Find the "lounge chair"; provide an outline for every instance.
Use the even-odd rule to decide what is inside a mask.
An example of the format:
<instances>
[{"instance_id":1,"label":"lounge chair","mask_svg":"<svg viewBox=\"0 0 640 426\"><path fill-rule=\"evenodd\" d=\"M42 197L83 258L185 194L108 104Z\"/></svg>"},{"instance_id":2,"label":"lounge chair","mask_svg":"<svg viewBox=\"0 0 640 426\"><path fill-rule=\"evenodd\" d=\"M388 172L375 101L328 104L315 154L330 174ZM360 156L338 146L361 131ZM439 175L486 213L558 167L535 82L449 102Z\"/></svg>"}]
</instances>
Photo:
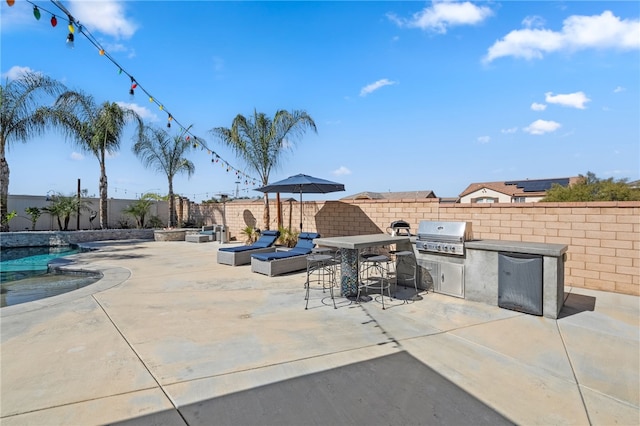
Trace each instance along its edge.
<instances>
[{"instance_id":1,"label":"lounge chair","mask_svg":"<svg viewBox=\"0 0 640 426\"><path fill-rule=\"evenodd\" d=\"M313 240L321 235L316 233L303 232L298 235L298 242L294 248L283 250L276 250L275 252L251 254L251 271L270 276L273 276L306 269L307 265L307 255L311 254L314 244Z\"/></svg>"},{"instance_id":2,"label":"lounge chair","mask_svg":"<svg viewBox=\"0 0 640 426\"><path fill-rule=\"evenodd\" d=\"M251 263L251 255L257 253L273 252L276 250L274 244L280 235L280 231L273 231L267 230L261 232L259 239L251 245L236 246L219 248L217 255L217 263L235 266L247 264Z\"/></svg>"}]
</instances>

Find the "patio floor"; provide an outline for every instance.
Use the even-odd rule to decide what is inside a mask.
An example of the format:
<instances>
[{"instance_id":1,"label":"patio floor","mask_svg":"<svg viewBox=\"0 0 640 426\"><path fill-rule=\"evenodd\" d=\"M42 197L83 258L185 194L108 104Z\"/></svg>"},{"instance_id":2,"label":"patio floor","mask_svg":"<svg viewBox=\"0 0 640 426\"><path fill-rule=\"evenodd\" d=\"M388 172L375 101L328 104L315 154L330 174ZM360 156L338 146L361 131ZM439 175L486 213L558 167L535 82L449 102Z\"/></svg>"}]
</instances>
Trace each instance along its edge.
<instances>
[{"instance_id":1,"label":"patio floor","mask_svg":"<svg viewBox=\"0 0 640 426\"><path fill-rule=\"evenodd\" d=\"M13 425L161 424L165 425L256 424L264 425L341 424L640 424L640 298L632 296L569 288L560 320L551 320L434 293L422 294L422 301L397 300L384 312L376 301L356 305L340 297L335 311L326 292L312 291L309 310L304 311L303 272L273 278L250 272L250 265L235 267L216 264L217 243L131 241L92 243L101 250L64 258L69 267L101 270L105 277L95 285L56 297L0 309L0 424Z\"/></svg>"}]
</instances>

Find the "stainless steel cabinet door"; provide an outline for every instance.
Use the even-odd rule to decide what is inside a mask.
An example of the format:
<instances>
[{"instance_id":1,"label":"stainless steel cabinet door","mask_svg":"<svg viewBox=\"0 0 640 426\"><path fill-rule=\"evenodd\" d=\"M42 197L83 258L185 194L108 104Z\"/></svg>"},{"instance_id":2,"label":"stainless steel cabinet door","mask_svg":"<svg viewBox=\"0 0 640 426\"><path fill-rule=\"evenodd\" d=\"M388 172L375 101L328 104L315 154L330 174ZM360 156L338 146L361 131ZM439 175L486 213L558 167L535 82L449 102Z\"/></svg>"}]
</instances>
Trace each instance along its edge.
<instances>
[{"instance_id":1,"label":"stainless steel cabinet door","mask_svg":"<svg viewBox=\"0 0 640 426\"><path fill-rule=\"evenodd\" d=\"M436 292L458 297L464 298L464 265L448 263L441 263L439 266L439 279L435 280L435 290Z\"/></svg>"}]
</instances>

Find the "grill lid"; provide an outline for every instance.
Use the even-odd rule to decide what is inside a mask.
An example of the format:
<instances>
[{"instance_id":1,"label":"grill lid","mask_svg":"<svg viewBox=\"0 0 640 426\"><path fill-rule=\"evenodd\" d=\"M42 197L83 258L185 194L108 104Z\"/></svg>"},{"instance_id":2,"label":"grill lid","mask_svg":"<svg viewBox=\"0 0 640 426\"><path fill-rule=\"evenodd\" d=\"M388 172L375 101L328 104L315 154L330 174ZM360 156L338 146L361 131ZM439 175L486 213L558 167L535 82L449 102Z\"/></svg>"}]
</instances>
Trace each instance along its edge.
<instances>
[{"instance_id":1,"label":"grill lid","mask_svg":"<svg viewBox=\"0 0 640 426\"><path fill-rule=\"evenodd\" d=\"M418 239L426 241L455 242L464 242L472 239L471 222L456 222L434 221L422 221L419 223L418 234Z\"/></svg>"}]
</instances>

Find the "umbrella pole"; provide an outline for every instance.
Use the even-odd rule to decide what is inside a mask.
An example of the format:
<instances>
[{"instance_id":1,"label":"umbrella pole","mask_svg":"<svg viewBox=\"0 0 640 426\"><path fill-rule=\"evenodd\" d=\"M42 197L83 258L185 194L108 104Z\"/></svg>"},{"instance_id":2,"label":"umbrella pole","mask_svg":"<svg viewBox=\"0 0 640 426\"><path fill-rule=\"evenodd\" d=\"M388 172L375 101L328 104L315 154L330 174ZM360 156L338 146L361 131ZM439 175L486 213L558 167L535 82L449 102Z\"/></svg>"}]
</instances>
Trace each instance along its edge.
<instances>
[{"instance_id":1,"label":"umbrella pole","mask_svg":"<svg viewBox=\"0 0 640 426\"><path fill-rule=\"evenodd\" d=\"M302 210L303 206L302 201L302 191L300 191L300 232L302 232L302 224L303 226L302 219L303 215Z\"/></svg>"}]
</instances>

